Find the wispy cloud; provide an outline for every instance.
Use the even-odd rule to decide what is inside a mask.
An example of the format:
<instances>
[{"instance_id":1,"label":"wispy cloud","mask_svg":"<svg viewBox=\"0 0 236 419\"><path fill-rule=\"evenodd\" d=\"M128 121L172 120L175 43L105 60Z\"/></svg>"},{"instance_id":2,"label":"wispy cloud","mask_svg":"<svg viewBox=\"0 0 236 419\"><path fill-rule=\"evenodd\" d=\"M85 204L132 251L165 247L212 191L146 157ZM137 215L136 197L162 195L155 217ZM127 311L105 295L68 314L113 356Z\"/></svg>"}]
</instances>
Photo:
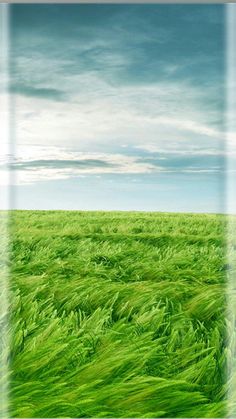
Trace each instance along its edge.
<instances>
[{"instance_id":1,"label":"wispy cloud","mask_svg":"<svg viewBox=\"0 0 236 419\"><path fill-rule=\"evenodd\" d=\"M127 155L124 147L124 154L89 152L82 152L66 148L33 146L20 146L16 158L9 156L8 167L12 173L11 181L16 184L31 184L37 182L43 182L63 179L78 178L86 176L105 175L154 175L172 173L219 173L224 171L224 154L211 153L207 154L202 154L198 152L189 154L184 153L168 153L159 151L154 153L149 151L143 154L136 154L134 147L132 155L129 148ZM1 178L0 183L5 185L7 177L6 173L6 161L0 161Z\"/></svg>"},{"instance_id":2,"label":"wispy cloud","mask_svg":"<svg viewBox=\"0 0 236 419\"><path fill-rule=\"evenodd\" d=\"M150 173L159 170L157 166L133 156L128 156L120 154L90 153L79 152L66 149L61 149L57 147L19 147L17 157L11 158L8 167L13 172L12 181L17 184L33 183L39 181L44 181L62 179L66 179L83 175L114 174L139 174ZM0 165L1 173L6 170L4 161ZM2 182L5 183L5 178L2 176Z\"/></svg>"},{"instance_id":3,"label":"wispy cloud","mask_svg":"<svg viewBox=\"0 0 236 419\"><path fill-rule=\"evenodd\" d=\"M185 83L179 84L173 81L169 83L141 84L137 86L111 86L99 78L97 74L75 76L70 81L70 88L66 87L66 80L64 85L71 99L63 101L54 99L45 96L54 95L60 97L61 92L33 89L32 93L35 97L19 94L14 98L17 109L17 135L19 143L40 144L54 144L60 146L77 147L83 150L100 149L109 150L122 143L141 146L147 143L166 150L177 142L180 147L189 150L197 143L200 147L205 144L209 147L221 147L224 141L224 133L221 127L216 125L218 111L214 109L208 109L204 101L204 94L200 95L197 88ZM180 108L179 101L183 101ZM74 91L70 91L74 85ZM38 92L41 96L37 97Z\"/></svg>"},{"instance_id":4,"label":"wispy cloud","mask_svg":"<svg viewBox=\"0 0 236 419\"><path fill-rule=\"evenodd\" d=\"M66 94L65 96L65 92L59 89L48 87L40 87L38 86L36 87L32 85L26 84L21 84L13 83L10 88L10 92L13 94L17 94L28 97L37 98L41 98L50 100L57 101L65 100Z\"/></svg>"}]
</instances>

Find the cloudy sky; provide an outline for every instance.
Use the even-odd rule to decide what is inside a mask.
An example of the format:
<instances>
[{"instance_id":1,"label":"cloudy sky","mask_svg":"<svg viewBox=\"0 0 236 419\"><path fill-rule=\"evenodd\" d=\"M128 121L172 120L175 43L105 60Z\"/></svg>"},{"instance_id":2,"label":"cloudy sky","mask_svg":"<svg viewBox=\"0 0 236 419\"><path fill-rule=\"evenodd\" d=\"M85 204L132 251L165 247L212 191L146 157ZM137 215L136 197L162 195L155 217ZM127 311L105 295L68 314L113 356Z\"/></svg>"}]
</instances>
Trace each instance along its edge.
<instances>
[{"instance_id":1,"label":"cloudy sky","mask_svg":"<svg viewBox=\"0 0 236 419\"><path fill-rule=\"evenodd\" d=\"M10 91L13 100L14 122L11 134L15 142L15 155L11 162L14 203L16 208L55 209L82 209L223 212L222 191L224 180L225 155L224 116L225 50L224 5L171 5L145 4L135 5L77 4L51 5L11 5L10 39L11 43L11 55L10 59L11 79ZM4 188L4 172L2 168L1 182Z\"/></svg>"}]
</instances>

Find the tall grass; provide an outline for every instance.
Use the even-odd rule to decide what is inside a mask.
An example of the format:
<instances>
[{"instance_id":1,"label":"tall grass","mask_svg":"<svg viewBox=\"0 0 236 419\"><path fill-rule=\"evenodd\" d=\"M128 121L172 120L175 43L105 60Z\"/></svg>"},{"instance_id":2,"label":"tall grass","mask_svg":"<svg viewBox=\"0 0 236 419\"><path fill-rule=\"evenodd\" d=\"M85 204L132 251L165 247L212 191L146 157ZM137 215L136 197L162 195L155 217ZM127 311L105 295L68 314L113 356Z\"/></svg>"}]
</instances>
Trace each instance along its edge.
<instances>
[{"instance_id":1,"label":"tall grass","mask_svg":"<svg viewBox=\"0 0 236 419\"><path fill-rule=\"evenodd\" d=\"M226 260L225 237L226 217L215 215L101 212L12 211L11 216L11 262L10 301L11 305L10 402L10 417L105 417L109 418L204 417L224 417L227 413L227 361L234 333L227 334L226 299L226 277L230 267Z\"/></svg>"}]
</instances>

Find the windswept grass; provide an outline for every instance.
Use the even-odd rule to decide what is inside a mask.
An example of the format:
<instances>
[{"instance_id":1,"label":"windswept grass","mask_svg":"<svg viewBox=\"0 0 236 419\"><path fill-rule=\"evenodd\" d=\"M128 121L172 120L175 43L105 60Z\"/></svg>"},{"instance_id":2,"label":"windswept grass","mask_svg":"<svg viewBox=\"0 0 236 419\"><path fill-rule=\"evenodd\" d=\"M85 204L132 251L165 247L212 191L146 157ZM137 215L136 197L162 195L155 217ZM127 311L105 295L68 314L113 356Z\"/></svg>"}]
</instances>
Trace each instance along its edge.
<instances>
[{"instance_id":1,"label":"windswept grass","mask_svg":"<svg viewBox=\"0 0 236 419\"><path fill-rule=\"evenodd\" d=\"M229 268L225 253L225 217L218 215L193 215L146 213L26 211L18 211L11 214L12 246L10 296L11 305L10 410L11 417L104 417L110 418L203 417L224 417L226 412L227 355L232 337L226 334L226 278Z\"/></svg>"}]
</instances>

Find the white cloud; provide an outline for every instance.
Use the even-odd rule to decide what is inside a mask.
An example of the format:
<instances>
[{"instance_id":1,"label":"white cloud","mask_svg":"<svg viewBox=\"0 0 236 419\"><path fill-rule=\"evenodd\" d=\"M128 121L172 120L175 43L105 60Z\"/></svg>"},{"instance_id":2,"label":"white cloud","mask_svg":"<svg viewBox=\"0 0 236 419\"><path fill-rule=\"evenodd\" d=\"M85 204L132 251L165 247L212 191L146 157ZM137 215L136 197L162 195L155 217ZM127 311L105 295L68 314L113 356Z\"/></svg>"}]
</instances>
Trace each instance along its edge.
<instances>
[{"instance_id":1,"label":"white cloud","mask_svg":"<svg viewBox=\"0 0 236 419\"><path fill-rule=\"evenodd\" d=\"M231 156L236 156L236 149L232 147L230 142L227 147L227 141L224 143L221 147L215 148L206 147L204 148L198 147L193 144L191 146L193 147L181 147L181 144L169 144L169 146L165 148L162 148L157 145L153 144L146 144L134 146L135 149L141 150L150 153L162 153L166 155L159 158L162 159L167 159L169 154L170 157L174 155L183 156L220 156L228 158Z\"/></svg>"},{"instance_id":2,"label":"white cloud","mask_svg":"<svg viewBox=\"0 0 236 419\"><path fill-rule=\"evenodd\" d=\"M128 156L120 154L98 153L92 153L80 152L63 148L53 147L27 146L19 146L15 157L13 160L13 168L10 182L14 184L28 184L38 182L51 180L66 179L74 177L82 177L86 175L117 174L140 174L156 172L163 170L155 165L141 161L138 157ZM2 161L2 169L0 172L0 184L4 185L9 183L7 171ZM74 166L70 167L71 162L78 163L78 167ZM84 163L83 167L80 163Z\"/></svg>"},{"instance_id":3,"label":"white cloud","mask_svg":"<svg viewBox=\"0 0 236 419\"><path fill-rule=\"evenodd\" d=\"M214 124L219 116L213 105L211 109L206 109L206 96L204 92L199 92L199 88L192 86L187 83L176 83L172 82L151 84L127 85L110 84L98 76L96 72L90 72L79 75L70 75L70 80L65 76L60 85L68 92L70 98L67 102L47 100L46 98L27 97L19 94L15 96L16 119L15 124L17 141L21 144L26 143L30 144L53 145L63 147L76 147L82 150L107 149L123 144L132 145L142 145L146 142L168 150L169 146L177 142L179 146L186 149L191 148L196 143L200 146L207 143L212 146L212 141L216 147L224 141L224 134Z\"/></svg>"},{"instance_id":4,"label":"white cloud","mask_svg":"<svg viewBox=\"0 0 236 419\"><path fill-rule=\"evenodd\" d=\"M126 85L110 84L96 72L91 71L86 73L65 75L57 83L68 95L68 101L52 100L19 94L15 94L15 136L18 144L16 157L18 166L14 169L16 183L27 183L76 177L93 174L98 175L109 173L140 174L167 171L167 169L141 160L140 157L127 155L126 150L139 150L162 153L160 160L168 159L171 154L188 155L212 155L216 156L224 154L225 135L215 122L220 115L214 106L209 109L206 96L209 92L200 91L198 86L193 86L186 82L165 82L134 85L130 83ZM51 167L47 165L34 166L33 160L77 161L82 162L90 159L107 163L103 165L87 165ZM19 170L19 163L25 164L27 162L31 163L23 170Z\"/></svg>"},{"instance_id":5,"label":"white cloud","mask_svg":"<svg viewBox=\"0 0 236 419\"><path fill-rule=\"evenodd\" d=\"M17 152L15 156L10 156L11 169L11 175L9 179L9 171L6 170L7 159L0 161L0 185L16 184L17 185L51 181L55 180L86 177L92 175L96 177L106 174L124 174L136 175L166 173L216 173L222 171L223 167L217 166L209 160L209 166L201 167L194 167L194 160L184 166L176 166L175 159L176 154L180 156L212 156L221 156L217 149L193 149L189 151L178 149L172 149L167 153L152 144L141 146L136 146L136 148L150 152L158 152L159 156L156 158L147 160L139 155L129 155L118 153L89 152L53 146L22 145L17 147ZM168 159L168 165L165 164Z\"/></svg>"}]
</instances>

